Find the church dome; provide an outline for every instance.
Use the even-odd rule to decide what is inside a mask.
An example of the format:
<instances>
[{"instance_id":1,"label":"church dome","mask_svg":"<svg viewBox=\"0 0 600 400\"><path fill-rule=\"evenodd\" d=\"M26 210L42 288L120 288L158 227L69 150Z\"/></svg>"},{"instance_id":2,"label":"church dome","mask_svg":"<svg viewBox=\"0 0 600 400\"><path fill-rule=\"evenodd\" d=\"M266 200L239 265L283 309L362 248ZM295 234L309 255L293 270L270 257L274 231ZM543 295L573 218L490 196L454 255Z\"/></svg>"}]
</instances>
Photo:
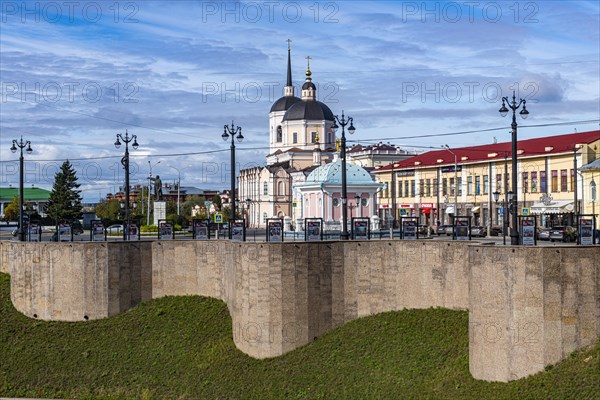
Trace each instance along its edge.
<instances>
[{"instance_id":1,"label":"church dome","mask_svg":"<svg viewBox=\"0 0 600 400\"><path fill-rule=\"evenodd\" d=\"M313 170L308 176L305 182L306 185L319 184L324 184L341 185L342 181L342 160L338 158L338 159L328 164L323 165ZM363 168L351 163L346 163L346 180L348 185L369 185L376 184L370 174Z\"/></svg>"},{"instance_id":2,"label":"church dome","mask_svg":"<svg viewBox=\"0 0 600 400\"><path fill-rule=\"evenodd\" d=\"M297 102L301 101L301 99L297 97L293 96L283 96L273 103L272 108L271 106L270 112L287 111L291 106Z\"/></svg>"},{"instance_id":3,"label":"church dome","mask_svg":"<svg viewBox=\"0 0 600 400\"><path fill-rule=\"evenodd\" d=\"M320 121L322 120L333 121L334 117L330 108L325 104L319 101L313 100L301 100L291 105L283 117L283 121L302 120L316 120Z\"/></svg>"}]
</instances>

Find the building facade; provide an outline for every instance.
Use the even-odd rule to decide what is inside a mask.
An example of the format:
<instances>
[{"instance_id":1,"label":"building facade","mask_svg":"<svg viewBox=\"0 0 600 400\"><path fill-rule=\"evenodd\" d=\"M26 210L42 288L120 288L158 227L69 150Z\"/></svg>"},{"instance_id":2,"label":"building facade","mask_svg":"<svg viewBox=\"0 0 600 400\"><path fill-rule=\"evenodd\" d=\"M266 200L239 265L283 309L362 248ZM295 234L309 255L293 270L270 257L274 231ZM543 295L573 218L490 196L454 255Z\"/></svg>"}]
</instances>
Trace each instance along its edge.
<instances>
[{"instance_id":1,"label":"building facade","mask_svg":"<svg viewBox=\"0 0 600 400\"><path fill-rule=\"evenodd\" d=\"M591 213L591 184L593 169L589 171L590 179L585 179L580 168L600 158L600 130L518 141L517 149L517 188L511 188L511 142L469 147L444 149L427 152L387 166L377 168L373 171L378 181L385 185L379 196L379 217L388 225L402 213L420 218L420 223L432 226L439 224L449 224L452 216L471 216L473 225L501 226L505 208L503 202L513 190L518 193L518 211L539 216L538 225L547 226L573 223L575 213ZM499 193L498 203L494 198L494 191ZM598 206L594 212L598 219Z\"/></svg>"},{"instance_id":2,"label":"building facade","mask_svg":"<svg viewBox=\"0 0 600 400\"><path fill-rule=\"evenodd\" d=\"M334 118L332 111L327 105L317 100L317 90L312 80L312 73L309 65L305 73L306 77L300 98L295 96L295 90L292 82L291 51L288 45L287 78L283 96L273 103L269 113L269 152L266 156L266 165L241 170L238 177L238 199L249 227L264 227L268 218L280 218L292 216L294 205L292 190L293 184L303 182L310 171L332 160L335 149L336 136L333 128Z\"/></svg>"},{"instance_id":3,"label":"building facade","mask_svg":"<svg viewBox=\"0 0 600 400\"><path fill-rule=\"evenodd\" d=\"M46 210L51 192L41 188L32 187L30 188L24 188L24 205L42 216L46 216ZM7 188L0 188L0 218L4 218L5 214L5 207L7 206L12 202L14 198L19 196L19 187L9 187Z\"/></svg>"}]
</instances>

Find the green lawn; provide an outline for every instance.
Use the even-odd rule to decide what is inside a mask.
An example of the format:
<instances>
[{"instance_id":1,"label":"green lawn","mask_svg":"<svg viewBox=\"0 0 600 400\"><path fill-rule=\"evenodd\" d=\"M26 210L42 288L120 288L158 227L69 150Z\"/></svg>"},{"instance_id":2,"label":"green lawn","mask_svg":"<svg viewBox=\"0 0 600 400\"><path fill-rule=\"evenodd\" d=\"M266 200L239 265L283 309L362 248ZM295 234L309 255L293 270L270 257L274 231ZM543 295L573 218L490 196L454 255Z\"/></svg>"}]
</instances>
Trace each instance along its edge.
<instances>
[{"instance_id":1,"label":"green lawn","mask_svg":"<svg viewBox=\"0 0 600 400\"><path fill-rule=\"evenodd\" d=\"M225 304L217 300L194 296L165 298L145 303L128 312L105 320L73 323L36 321L19 314L10 303L8 274L0 274L0 397L236 399L363 399L370 398L393 399L600 399L600 343L590 349L572 354L567 360L534 376L507 384L482 382L472 379L468 370L468 316L466 312L437 309L390 312L353 321L326 334L307 346L275 359L255 360L237 350L232 342L231 320Z\"/></svg>"}]
</instances>

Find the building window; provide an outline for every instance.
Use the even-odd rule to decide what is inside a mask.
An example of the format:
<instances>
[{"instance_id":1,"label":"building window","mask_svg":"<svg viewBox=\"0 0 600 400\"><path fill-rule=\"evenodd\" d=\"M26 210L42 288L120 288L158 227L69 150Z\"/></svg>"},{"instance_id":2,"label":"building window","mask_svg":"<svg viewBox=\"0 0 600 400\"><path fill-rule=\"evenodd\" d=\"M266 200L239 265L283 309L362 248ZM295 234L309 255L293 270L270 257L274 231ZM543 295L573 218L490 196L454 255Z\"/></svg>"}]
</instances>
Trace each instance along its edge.
<instances>
[{"instance_id":1,"label":"building window","mask_svg":"<svg viewBox=\"0 0 600 400\"><path fill-rule=\"evenodd\" d=\"M483 194L488 194L489 192L489 177L488 175L484 175L483 178Z\"/></svg>"},{"instance_id":2,"label":"building window","mask_svg":"<svg viewBox=\"0 0 600 400\"><path fill-rule=\"evenodd\" d=\"M331 132L328 132L327 137L327 144L331 144L332 142L332 136Z\"/></svg>"},{"instance_id":3,"label":"building window","mask_svg":"<svg viewBox=\"0 0 600 400\"><path fill-rule=\"evenodd\" d=\"M421 179L419 183L419 195L424 197L425 191L424 179Z\"/></svg>"},{"instance_id":4,"label":"building window","mask_svg":"<svg viewBox=\"0 0 600 400\"><path fill-rule=\"evenodd\" d=\"M458 187L458 195L461 196L462 196L462 178L458 178L458 183L457 181Z\"/></svg>"},{"instance_id":5,"label":"building window","mask_svg":"<svg viewBox=\"0 0 600 400\"><path fill-rule=\"evenodd\" d=\"M433 194L434 196L438 196L439 192L439 183L437 178L433 179Z\"/></svg>"},{"instance_id":6,"label":"building window","mask_svg":"<svg viewBox=\"0 0 600 400\"><path fill-rule=\"evenodd\" d=\"M540 171L540 191L543 193L547 193L547 182L546 171Z\"/></svg>"},{"instance_id":7,"label":"building window","mask_svg":"<svg viewBox=\"0 0 600 400\"><path fill-rule=\"evenodd\" d=\"M496 179L496 190L497 192L501 192L502 190L502 174L497 174Z\"/></svg>"},{"instance_id":8,"label":"building window","mask_svg":"<svg viewBox=\"0 0 600 400\"><path fill-rule=\"evenodd\" d=\"M472 191L473 178L472 176L468 176L467 181L467 195L471 195L473 194Z\"/></svg>"},{"instance_id":9,"label":"building window","mask_svg":"<svg viewBox=\"0 0 600 400\"><path fill-rule=\"evenodd\" d=\"M268 195L268 185L267 181L263 181L263 195Z\"/></svg>"},{"instance_id":10,"label":"building window","mask_svg":"<svg viewBox=\"0 0 600 400\"><path fill-rule=\"evenodd\" d=\"M535 172L531 172L531 193L537 193L538 183L537 172L533 171Z\"/></svg>"},{"instance_id":11,"label":"building window","mask_svg":"<svg viewBox=\"0 0 600 400\"><path fill-rule=\"evenodd\" d=\"M567 172L569 172L565 169L563 170L561 170L561 192L567 192L568 190L568 177Z\"/></svg>"},{"instance_id":12,"label":"building window","mask_svg":"<svg viewBox=\"0 0 600 400\"><path fill-rule=\"evenodd\" d=\"M556 170L552 170L551 173L551 191L553 192L557 192L558 190L558 171Z\"/></svg>"},{"instance_id":13,"label":"building window","mask_svg":"<svg viewBox=\"0 0 600 400\"><path fill-rule=\"evenodd\" d=\"M405 193L406 197L409 197L409 187L410 183L407 179L407 181L405 181Z\"/></svg>"},{"instance_id":14,"label":"building window","mask_svg":"<svg viewBox=\"0 0 600 400\"><path fill-rule=\"evenodd\" d=\"M398 181L397 184L397 197L403 197L403 181Z\"/></svg>"},{"instance_id":15,"label":"building window","mask_svg":"<svg viewBox=\"0 0 600 400\"><path fill-rule=\"evenodd\" d=\"M294 144L297 143L298 132L297 134L297 132L293 132L293 142Z\"/></svg>"},{"instance_id":16,"label":"building window","mask_svg":"<svg viewBox=\"0 0 600 400\"><path fill-rule=\"evenodd\" d=\"M450 191L450 195L454 196L455 192L455 182L454 178L449 178Z\"/></svg>"},{"instance_id":17,"label":"building window","mask_svg":"<svg viewBox=\"0 0 600 400\"><path fill-rule=\"evenodd\" d=\"M447 187L447 178L443 178L442 181L442 195L444 195L444 196L448 194Z\"/></svg>"},{"instance_id":18,"label":"building window","mask_svg":"<svg viewBox=\"0 0 600 400\"><path fill-rule=\"evenodd\" d=\"M277 128L277 134L276 141L278 142L282 142L282 128L283 127L279 126Z\"/></svg>"},{"instance_id":19,"label":"building window","mask_svg":"<svg viewBox=\"0 0 600 400\"><path fill-rule=\"evenodd\" d=\"M574 169L571 169L571 178L570 191L573 192L575 191L575 180L576 178L574 173Z\"/></svg>"},{"instance_id":20,"label":"building window","mask_svg":"<svg viewBox=\"0 0 600 400\"><path fill-rule=\"evenodd\" d=\"M263 212L263 224L266 224L267 220L267 212Z\"/></svg>"},{"instance_id":21,"label":"building window","mask_svg":"<svg viewBox=\"0 0 600 400\"><path fill-rule=\"evenodd\" d=\"M278 182L278 195L281 196L285 195L284 190L284 183L282 182Z\"/></svg>"},{"instance_id":22,"label":"building window","mask_svg":"<svg viewBox=\"0 0 600 400\"><path fill-rule=\"evenodd\" d=\"M410 182L411 196L411 197L415 197L416 188L415 187L415 180L411 180Z\"/></svg>"},{"instance_id":23,"label":"building window","mask_svg":"<svg viewBox=\"0 0 600 400\"><path fill-rule=\"evenodd\" d=\"M318 143L318 137L317 132L311 132L311 143Z\"/></svg>"},{"instance_id":24,"label":"building window","mask_svg":"<svg viewBox=\"0 0 600 400\"><path fill-rule=\"evenodd\" d=\"M431 181L430 179L426 179L426 196L429 197L431 196Z\"/></svg>"},{"instance_id":25,"label":"building window","mask_svg":"<svg viewBox=\"0 0 600 400\"><path fill-rule=\"evenodd\" d=\"M529 191L529 173L527 172L523 172L522 175L522 187L523 193L528 193Z\"/></svg>"},{"instance_id":26,"label":"building window","mask_svg":"<svg viewBox=\"0 0 600 400\"><path fill-rule=\"evenodd\" d=\"M480 176L476 176L475 179L475 195L480 195L481 193L481 187Z\"/></svg>"}]
</instances>

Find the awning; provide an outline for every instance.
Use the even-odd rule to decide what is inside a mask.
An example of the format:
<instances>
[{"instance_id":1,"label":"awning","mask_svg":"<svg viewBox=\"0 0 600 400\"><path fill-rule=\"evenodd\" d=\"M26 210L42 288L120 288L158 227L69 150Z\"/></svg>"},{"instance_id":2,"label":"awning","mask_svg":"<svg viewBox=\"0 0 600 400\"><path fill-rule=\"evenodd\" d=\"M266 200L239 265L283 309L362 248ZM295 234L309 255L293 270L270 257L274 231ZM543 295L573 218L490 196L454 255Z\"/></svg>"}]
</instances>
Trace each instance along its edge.
<instances>
[{"instance_id":1,"label":"awning","mask_svg":"<svg viewBox=\"0 0 600 400\"><path fill-rule=\"evenodd\" d=\"M571 213L574 211L573 202L574 201L564 200L562 201L553 201L547 205L541 202L536 203L531 206L530 211L533 214L552 214Z\"/></svg>"},{"instance_id":2,"label":"awning","mask_svg":"<svg viewBox=\"0 0 600 400\"><path fill-rule=\"evenodd\" d=\"M446 208L446 214L454 214L455 210L454 212L454 206L450 206Z\"/></svg>"},{"instance_id":3,"label":"awning","mask_svg":"<svg viewBox=\"0 0 600 400\"><path fill-rule=\"evenodd\" d=\"M471 213L479 213L480 211L480 206L477 206L473 207L471 211L473 212Z\"/></svg>"}]
</instances>

